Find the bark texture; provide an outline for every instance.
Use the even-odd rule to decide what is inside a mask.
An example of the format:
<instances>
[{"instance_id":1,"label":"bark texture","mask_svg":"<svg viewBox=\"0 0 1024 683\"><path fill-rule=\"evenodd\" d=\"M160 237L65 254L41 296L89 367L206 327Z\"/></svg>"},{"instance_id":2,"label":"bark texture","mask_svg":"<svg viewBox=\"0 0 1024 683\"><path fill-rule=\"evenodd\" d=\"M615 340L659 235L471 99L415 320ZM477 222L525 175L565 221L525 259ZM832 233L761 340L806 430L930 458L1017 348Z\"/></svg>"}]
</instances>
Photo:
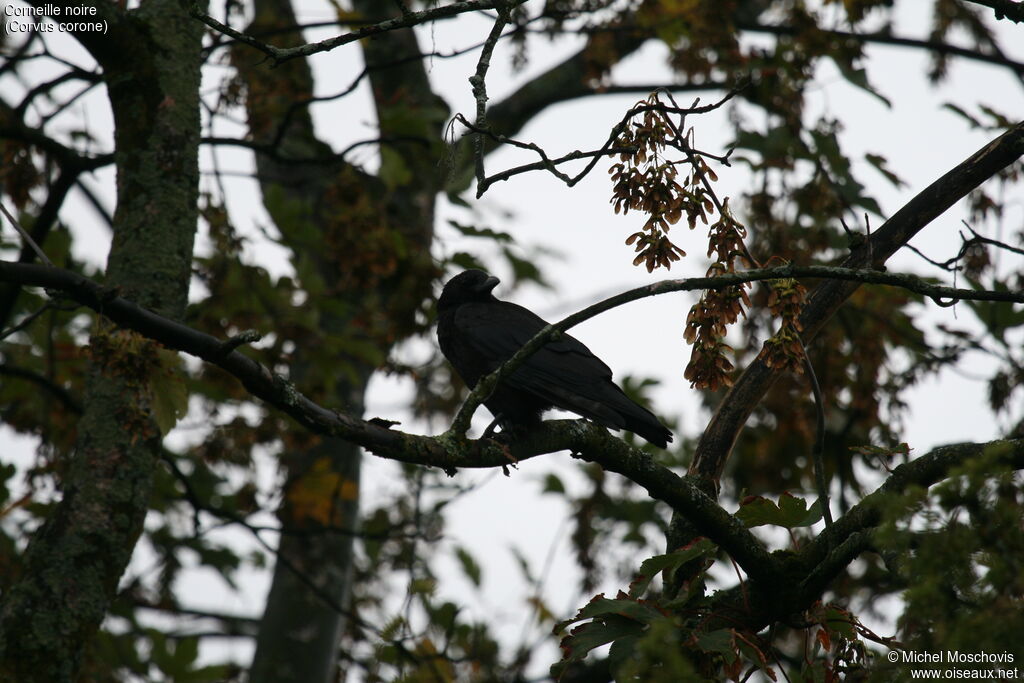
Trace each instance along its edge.
<instances>
[{"instance_id":1,"label":"bark texture","mask_svg":"<svg viewBox=\"0 0 1024 683\"><path fill-rule=\"evenodd\" d=\"M113 333L98 320L92 334L92 360L75 450L66 464L61 500L47 522L34 534L25 553L25 572L4 600L0 616L0 679L22 681L71 681L77 677L88 642L99 627L130 558L145 518L161 439L149 410L150 394L145 372L153 361L154 346L133 345L124 333ZM187 299L192 249L197 217L199 118L198 100L201 29L187 14L187 1L151 0L132 12L122 12L106 2L96 5L109 24L109 33L78 36L101 64L116 126L117 202L113 239L107 264L107 283L163 315L179 319Z\"/></svg>"}]
</instances>

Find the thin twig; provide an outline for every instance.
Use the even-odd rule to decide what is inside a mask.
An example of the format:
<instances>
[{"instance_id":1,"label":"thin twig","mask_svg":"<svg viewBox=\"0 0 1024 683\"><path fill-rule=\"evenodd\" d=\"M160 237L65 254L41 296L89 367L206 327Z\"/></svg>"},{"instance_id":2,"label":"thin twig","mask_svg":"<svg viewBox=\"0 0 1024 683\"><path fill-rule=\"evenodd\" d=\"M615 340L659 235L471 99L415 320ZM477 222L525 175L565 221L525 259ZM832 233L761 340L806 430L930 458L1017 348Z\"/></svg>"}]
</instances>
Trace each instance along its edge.
<instances>
[{"instance_id":1,"label":"thin twig","mask_svg":"<svg viewBox=\"0 0 1024 683\"><path fill-rule=\"evenodd\" d=\"M242 345L248 345L262 340L262 334L254 330L247 330L231 337L222 344L221 353L225 357Z\"/></svg>"},{"instance_id":2,"label":"thin twig","mask_svg":"<svg viewBox=\"0 0 1024 683\"><path fill-rule=\"evenodd\" d=\"M356 30L315 43L309 43L288 48L279 48L263 42L254 37L236 30L211 17L194 4L190 10L192 16L219 32L252 47L265 54L277 66L291 59L309 56L323 52L379 34L399 29L408 28L464 13L484 9L505 8L522 4L527 0L466 0L416 12L404 13L398 17L362 27Z\"/></svg>"},{"instance_id":3,"label":"thin twig","mask_svg":"<svg viewBox=\"0 0 1024 683\"><path fill-rule=\"evenodd\" d=\"M53 301L47 301L44 305L34 312L26 316L19 323L0 331L0 340L5 339L15 333L27 327L37 318L48 310L53 306Z\"/></svg>"},{"instance_id":4,"label":"thin twig","mask_svg":"<svg viewBox=\"0 0 1024 683\"><path fill-rule=\"evenodd\" d=\"M485 42L481 51L474 74L468 79L471 86L476 105L476 115L475 120L477 129L487 130L486 114L488 97L486 87L486 74L489 69L491 56L504 28L511 17L508 8L503 2L499 2L497 17ZM474 138L474 158L475 170L478 186L482 184L485 177L483 139L479 135ZM479 188L476 196L480 196Z\"/></svg>"},{"instance_id":5,"label":"thin twig","mask_svg":"<svg viewBox=\"0 0 1024 683\"><path fill-rule=\"evenodd\" d=\"M798 334L795 339L800 343L805 368L810 381L816 409L816 438L812 450L813 466L818 493L826 528L831 528L833 521L830 507L829 486L825 474L824 454L825 432L825 409L821 389L805 345Z\"/></svg>"},{"instance_id":6,"label":"thin twig","mask_svg":"<svg viewBox=\"0 0 1024 683\"><path fill-rule=\"evenodd\" d=\"M634 148L622 147L613 147L630 119L637 114L655 110L681 114L692 113L699 114L709 112L721 107L739 92L744 85L731 90L720 100L714 104L684 108L676 106L639 104L628 110L612 129L604 145L600 149L584 152L574 151L552 160L543 149L534 143L524 142L496 133L485 126L470 123L462 114L456 114L452 121L457 121L478 137L473 141L477 151L476 158L477 197L481 196L496 182L505 181L514 176L536 170L546 170L570 187L574 186L590 173L602 157L634 152ZM535 152L541 157L540 161L522 165L488 176L483 172L482 135L496 142ZM578 174L571 176L556 169L559 164L590 157L590 161ZM709 155L691 149L696 154L712 158L728 165L729 153L723 156Z\"/></svg>"},{"instance_id":7,"label":"thin twig","mask_svg":"<svg viewBox=\"0 0 1024 683\"><path fill-rule=\"evenodd\" d=\"M54 265L32 238L27 231L24 230L18 221L8 210L4 204L0 201L0 209L17 231L36 254L43 263L50 267L54 267Z\"/></svg>"},{"instance_id":8,"label":"thin twig","mask_svg":"<svg viewBox=\"0 0 1024 683\"><path fill-rule=\"evenodd\" d=\"M986 237L974 230L966 220L962 220L963 225L975 236L967 243L982 243L991 245L1001 249L1009 251L1020 255L1024 255L1024 249L1013 246L1001 241L992 238Z\"/></svg>"}]
</instances>

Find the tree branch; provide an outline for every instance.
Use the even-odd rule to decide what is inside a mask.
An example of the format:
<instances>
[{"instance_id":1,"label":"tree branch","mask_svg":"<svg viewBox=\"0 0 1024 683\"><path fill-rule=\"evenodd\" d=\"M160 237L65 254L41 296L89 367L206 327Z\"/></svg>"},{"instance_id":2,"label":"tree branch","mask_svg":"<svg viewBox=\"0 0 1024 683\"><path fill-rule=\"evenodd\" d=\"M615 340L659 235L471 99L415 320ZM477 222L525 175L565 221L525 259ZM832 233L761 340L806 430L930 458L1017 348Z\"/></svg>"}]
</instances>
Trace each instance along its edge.
<instances>
[{"instance_id":1,"label":"tree branch","mask_svg":"<svg viewBox=\"0 0 1024 683\"><path fill-rule=\"evenodd\" d=\"M477 128L486 130L487 106L486 74L490 66L490 60L493 50L510 18L509 9L502 3L498 10L498 15L484 44L479 57L474 75L469 78L473 96L476 104L476 112L475 123ZM485 176L483 139L479 135L474 138L474 149L475 169L478 185L483 184ZM478 198L480 194L478 189Z\"/></svg>"},{"instance_id":2,"label":"tree branch","mask_svg":"<svg viewBox=\"0 0 1024 683\"><path fill-rule=\"evenodd\" d=\"M632 117L650 111L657 111L669 114L702 114L718 109L740 92L747 85L743 84L732 89L714 104L686 108L657 104L641 103L629 109L612 129L601 149L584 152L577 150L555 159L550 159L544 149L534 143L527 143L494 132L478 120L476 124L471 123L461 114L456 114L455 119L474 134L474 153L477 184L476 197L481 197L493 183L507 180L516 175L535 170L546 170L570 187L574 186L591 172L601 157L614 155L625 152L632 153L635 149L613 147ZM483 164L484 149L483 140L484 135L497 144L504 144L535 152L541 157L540 161L514 167L490 176L485 176ZM571 176L558 170L557 166L567 162L586 158L592 159L577 175ZM694 150L686 150L689 155L700 154Z\"/></svg>"},{"instance_id":3,"label":"tree branch","mask_svg":"<svg viewBox=\"0 0 1024 683\"><path fill-rule=\"evenodd\" d=\"M23 263L31 263L37 255L45 263L49 264L49 260L39 246L58 223L60 210L70 189L79 177L79 171L60 163L59 173L50 185L46 200L41 207L33 222L31 233L27 233L0 202L4 214L24 239L18 260ZM14 287L0 288L0 327L6 326L15 308L19 290Z\"/></svg>"},{"instance_id":4,"label":"tree branch","mask_svg":"<svg viewBox=\"0 0 1024 683\"><path fill-rule=\"evenodd\" d=\"M866 532L880 524L886 503L912 486L928 487L946 478L951 470L971 460L983 457L993 457L997 463L1017 469L1024 469L1024 438L980 443L963 443L944 446L896 468L880 487L865 497L846 514L800 550L798 562L806 568L801 588L805 595L817 599L828 584L854 559L869 546L870 539Z\"/></svg>"},{"instance_id":5,"label":"tree branch","mask_svg":"<svg viewBox=\"0 0 1024 683\"><path fill-rule=\"evenodd\" d=\"M321 407L300 393L293 385L237 351L223 352L230 344L142 308L85 277L69 271L44 266L0 261L0 281L64 291L69 297L98 312L123 328L131 329L161 343L203 359L237 377L252 395L265 401L316 433L343 438L358 444L380 456L413 464L436 466L452 472L459 467L496 467L543 454L565 449L634 480L690 518L711 539L731 554L749 575L767 578L774 572L765 550L740 524L691 483L652 461L648 453L630 448L601 427L577 420L547 421L507 449L493 440L469 441L447 433L436 438L403 433Z\"/></svg>"},{"instance_id":6,"label":"tree branch","mask_svg":"<svg viewBox=\"0 0 1024 683\"><path fill-rule=\"evenodd\" d=\"M310 43L288 48L278 48L232 28L216 20L194 5L190 11L191 15L213 29L262 52L273 61L274 67L297 57L304 57L323 52L378 34L399 29L412 27L436 20L450 17L467 12L504 7L512 7L522 4L527 0L464 0L464 1L416 12L405 13L401 16L357 29L357 30L315 43Z\"/></svg>"},{"instance_id":7,"label":"tree branch","mask_svg":"<svg viewBox=\"0 0 1024 683\"><path fill-rule=\"evenodd\" d=\"M1016 23L1020 23L1024 22L1024 2L1009 0L966 0L966 1L992 9L997 20L1008 19Z\"/></svg>"},{"instance_id":8,"label":"tree branch","mask_svg":"<svg viewBox=\"0 0 1024 683\"><path fill-rule=\"evenodd\" d=\"M885 32L863 33L835 30L819 29L820 34L867 43L919 48L945 55L951 55L1008 68L1018 74L1024 74L1024 64L996 54L987 54L983 52L946 43L893 35ZM765 24L749 22L738 22L737 27L745 31L791 36L798 34L802 30L792 26Z\"/></svg>"},{"instance_id":9,"label":"tree branch","mask_svg":"<svg viewBox=\"0 0 1024 683\"><path fill-rule=\"evenodd\" d=\"M731 554L752 579L770 583L778 579L778 565L756 538L692 482L655 463L645 451L632 449L600 427L578 420L547 421L507 449L492 440L469 441L451 431L437 437L406 434L321 407L301 394L294 386L232 348L232 341L225 342L142 308L81 275L57 268L0 261L0 281L59 290L119 325L210 362L237 377L253 395L278 408L317 433L348 439L383 457L416 464L442 467L449 471L459 467L493 467L563 449L631 479L687 517L698 530ZM549 325L497 371L481 381L459 413L470 411L471 400L480 401L488 384L496 382L554 334L609 309L640 298L675 291L732 286L739 282L788 277L828 277L901 286L929 296L1024 302L1024 292L978 292L928 284L911 276L824 266L786 266L713 277L666 281L624 292L570 316L555 325ZM880 494L936 480L957 463L979 451L962 448L958 451L941 451L897 469L886 484L840 520L805 553L806 561L822 562L829 546L872 523ZM1024 457L1024 441L1014 442L1013 457Z\"/></svg>"},{"instance_id":10,"label":"tree branch","mask_svg":"<svg viewBox=\"0 0 1024 683\"><path fill-rule=\"evenodd\" d=\"M1024 155L1024 123L1019 123L934 182L909 201L845 259L840 270L850 273L871 273L885 277L885 273L864 268L880 269L891 255L934 219L982 183ZM766 365L763 351L748 367L723 398L700 440L689 472L716 486L737 437L750 414L780 374ZM806 345L860 284L871 280L856 278L847 279L834 273L811 292L800 318ZM941 301L944 295L915 289L919 293Z\"/></svg>"},{"instance_id":11,"label":"tree branch","mask_svg":"<svg viewBox=\"0 0 1024 683\"><path fill-rule=\"evenodd\" d=\"M81 403L64 388L51 379L33 371L5 364L0 364L0 376L6 376L30 381L56 398L71 412L77 415L82 414L83 410Z\"/></svg>"},{"instance_id":12,"label":"tree branch","mask_svg":"<svg viewBox=\"0 0 1024 683\"><path fill-rule=\"evenodd\" d=\"M305 426L318 433L343 437L359 444L384 457L449 469L457 467L490 467L509 464L500 448L487 447L468 460L462 455L440 451L417 438L322 408L303 396L285 380L231 348L232 340L225 342L149 311L81 275L54 267L0 261L0 281L23 286L36 286L65 292L69 297L107 317L120 326L134 330L171 348L183 351L216 365L238 378L252 394L283 410ZM473 412L502 378L507 376L555 335L608 310L642 298L673 292L724 288L747 282L789 278L814 278L895 286L930 297L937 301L973 300L1024 303L1024 292L972 290L932 284L912 275L829 266L806 266L784 265L716 276L668 280L636 288L606 299L545 327L498 369L481 380L460 409L447 435L456 441L462 441Z\"/></svg>"},{"instance_id":13,"label":"tree branch","mask_svg":"<svg viewBox=\"0 0 1024 683\"><path fill-rule=\"evenodd\" d=\"M883 484L796 553L775 553L771 559L779 564L787 579L780 583L753 582L722 591L713 596L709 612L714 616L704 626L709 629L734 627L737 622L755 631L774 622L786 619L806 609L819 600L832 582L857 558L872 547L874 529L883 521L883 511L894 496L906 491L910 486L929 486L946 478L952 469L972 459L994 455L997 462L1018 469L1024 468L1024 439L983 443L967 443L941 447L895 469ZM802 577L797 584L792 577Z\"/></svg>"},{"instance_id":14,"label":"tree branch","mask_svg":"<svg viewBox=\"0 0 1024 683\"><path fill-rule=\"evenodd\" d=\"M639 287L607 298L542 329L496 370L481 379L460 408L448 433L455 435L464 435L474 412L491 393L500 381L512 373L534 353L555 336L603 312L642 298L673 292L724 288L750 282L791 278L818 278L838 282L866 283L897 287L929 297L940 306L948 306L960 300L976 300L1024 303L1024 291L1006 291L968 290L929 283L917 276L873 270L859 270L835 266L806 266L786 265L778 267L754 269L711 277L690 278L664 281Z\"/></svg>"},{"instance_id":15,"label":"tree branch","mask_svg":"<svg viewBox=\"0 0 1024 683\"><path fill-rule=\"evenodd\" d=\"M29 249L39 258L39 260L48 266L53 267L53 263L49 259L29 233L23 228L15 217L9 212L4 203L0 200L0 211L3 215L19 234L25 242L24 248ZM68 186L60 195L62 199L72 182L67 181L63 182ZM62 179L58 179L59 184Z\"/></svg>"}]
</instances>

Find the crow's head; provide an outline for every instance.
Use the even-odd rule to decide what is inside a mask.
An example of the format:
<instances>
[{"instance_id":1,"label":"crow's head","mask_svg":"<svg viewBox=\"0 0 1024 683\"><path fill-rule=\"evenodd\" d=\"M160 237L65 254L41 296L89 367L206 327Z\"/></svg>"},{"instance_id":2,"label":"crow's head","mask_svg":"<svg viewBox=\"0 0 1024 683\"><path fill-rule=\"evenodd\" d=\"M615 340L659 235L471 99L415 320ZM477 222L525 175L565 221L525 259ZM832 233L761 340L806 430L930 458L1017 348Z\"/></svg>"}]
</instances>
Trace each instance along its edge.
<instances>
[{"instance_id":1,"label":"crow's head","mask_svg":"<svg viewBox=\"0 0 1024 683\"><path fill-rule=\"evenodd\" d=\"M471 269L458 274L446 283L438 300L438 310L442 311L453 308L465 303L491 301L495 300L491 292L500 281L482 270Z\"/></svg>"}]
</instances>

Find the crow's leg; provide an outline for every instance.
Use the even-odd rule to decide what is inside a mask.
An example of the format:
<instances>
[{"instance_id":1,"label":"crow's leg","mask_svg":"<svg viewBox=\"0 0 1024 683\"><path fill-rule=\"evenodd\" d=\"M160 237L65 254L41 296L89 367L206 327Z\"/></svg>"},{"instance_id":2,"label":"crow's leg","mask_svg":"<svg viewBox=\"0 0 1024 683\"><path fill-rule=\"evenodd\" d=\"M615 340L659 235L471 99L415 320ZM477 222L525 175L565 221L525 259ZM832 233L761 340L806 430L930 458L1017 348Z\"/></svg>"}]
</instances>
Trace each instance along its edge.
<instances>
[{"instance_id":1,"label":"crow's leg","mask_svg":"<svg viewBox=\"0 0 1024 683\"><path fill-rule=\"evenodd\" d=\"M500 413L487 427L480 438L489 438L504 444L508 444L515 440L517 433L521 433L522 427L511 422ZM495 432L496 427L500 427L500 432Z\"/></svg>"},{"instance_id":2,"label":"crow's leg","mask_svg":"<svg viewBox=\"0 0 1024 683\"><path fill-rule=\"evenodd\" d=\"M495 436L494 431L497 426L502 426L504 432L503 418L499 414L488 426L483 433L481 438L494 438Z\"/></svg>"}]
</instances>

